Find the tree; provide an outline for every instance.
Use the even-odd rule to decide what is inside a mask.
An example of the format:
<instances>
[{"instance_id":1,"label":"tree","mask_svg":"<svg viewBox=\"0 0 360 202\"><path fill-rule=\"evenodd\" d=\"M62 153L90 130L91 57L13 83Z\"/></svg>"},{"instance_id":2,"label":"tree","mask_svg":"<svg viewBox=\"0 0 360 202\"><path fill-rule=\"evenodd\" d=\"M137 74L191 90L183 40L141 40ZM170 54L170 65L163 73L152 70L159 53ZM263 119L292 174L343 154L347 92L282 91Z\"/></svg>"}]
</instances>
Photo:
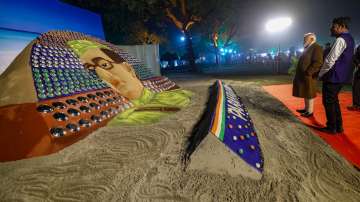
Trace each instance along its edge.
<instances>
[{"instance_id":1,"label":"tree","mask_svg":"<svg viewBox=\"0 0 360 202\"><path fill-rule=\"evenodd\" d=\"M207 38L209 44L213 47L213 51L216 57L216 63L219 64L220 52L221 47L224 49L234 44L234 38L238 30L239 25L238 21L238 17L239 13L237 11L238 1L232 0L227 0L224 2L222 2L221 6L218 7L217 10L205 19L201 26L199 31L203 33L204 38Z\"/></svg>"},{"instance_id":2,"label":"tree","mask_svg":"<svg viewBox=\"0 0 360 202\"><path fill-rule=\"evenodd\" d=\"M166 41L166 39L160 36L156 33L151 31L141 23L136 23L135 25L131 27L130 32L131 33L128 37L130 42L131 41L134 42L137 44L159 44Z\"/></svg>"},{"instance_id":3,"label":"tree","mask_svg":"<svg viewBox=\"0 0 360 202\"><path fill-rule=\"evenodd\" d=\"M163 42L162 33L166 33L165 26L161 19L159 19L164 17L158 14L157 4L159 0L136 1L128 0L106 0L108 1L98 0L85 1L83 0L62 0L62 1L82 8L87 9L100 14L102 17L106 39L108 41L115 44L144 44Z\"/></svg>"},{"instance_id":4,"label":"tree","mask_svg":"<svg viewBox=\"0 0 360 202\"><path fill-rule=\"evenodd\" d=\"M195 64L194 49L193 49L191 29L195 24L199 24L202 20L207 18L210 14L214 12L219 4L219 0L206 0L208 1L202 0L195 1L181 0L168 0L166 6L165 11L166 15L175 26L183 33L184 33L187 52L187 56L190 66L193 71L197 71Z\"/></svg>"},{"instance_id":5,"label":"tree","mask_svg":"<svg viewBox=\"0 0 360 202\"><path fill-rule=\"evenodd\" d=\"M187 51L187 56L189 63L190 67L194 70L195 70L195 63L194 52L192 44L192 39L190 30L192 26L196 23L201 21L201 17L192 13L193 12L189 11L188 5L186 0L178 0L180 1L173 0L175 1L170 1L170 5L172 5L167 8L166 9L166 15L174 24L177 28L183 32L185 36L185 40ZM180 14L179 16L175 16L176 12ZM180 12L176 11L179 10Z\"/></svg>"},{"instance_id":6,"label":"tree","mask_svg":"<svg viewBox=\"0 0 360 202\"><path fill-rule=\"evenodd\" d=\"M232 6L229 2L232 4L236 0L199 0L195 1L185 0L139 0L135 1L131 0L109 0L105 2L101 0L83 1L85 0L61 0L81 7L100 13L103 18L106 36L108 41L116 44L137 43L141 40L141 43L152 43L157 40L157 37L166 32L166 25L170 23L184 34L186 47L187 57L190 66L193 71L197 71L195 64L195 55L193 46L192 31L195 25L201 25L207 22L213 27L211 20L206 20L213 15L212 19L216 19L217 13L220 12L219 16L226 16L226 9ZM225 32L220 35L229 36L235 32ZM219 35L219 31L213 31ZM137 26L142 29L136 29ZM223 24L223 20L219 21ZM223 17L221 19L227 19Z\"/></svg>"},{"instance_id":7,"label":"tree","mask_svg":"<svg viewBox=\"0 0 360 202\"><path fill-rule=\"evenodd\" d=\"M234 43L233 42L232 40L235 35L237 31L237 25L238 24L234 23L223 22L222 25L214 26L214 28L211 34L211 40L215 49L216 59L216 64L219 64L219 49L220 47L225 49Z\"/></svg>"},{"instance_id":8,"label":"tree","mask_svg":"<svg viewBox=\"0 0 360 202\"><path fill-rule=\"evenodd\" d=\"M290 68L288 70L288 74L292 76L295 76L297 64L298 64L299 59L294 56L292 56L291 59L290 64Z\"/></svg>"}]
</instances>

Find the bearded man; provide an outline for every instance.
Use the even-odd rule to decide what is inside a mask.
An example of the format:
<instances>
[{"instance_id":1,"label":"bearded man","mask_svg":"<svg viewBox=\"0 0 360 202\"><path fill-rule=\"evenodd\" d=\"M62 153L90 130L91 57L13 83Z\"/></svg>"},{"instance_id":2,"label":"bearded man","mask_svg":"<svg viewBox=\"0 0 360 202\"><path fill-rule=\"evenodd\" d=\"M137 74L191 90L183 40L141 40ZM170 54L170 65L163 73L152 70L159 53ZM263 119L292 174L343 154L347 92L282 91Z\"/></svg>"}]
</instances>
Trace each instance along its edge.
<instances>
[{"instance_id":1,"label":"bearded man","mask_svg":"<svg viewBox=\"0 0 360 202\"><path fill-rule=\"evenodd\" d=\"M301 113L301 116L305 117L309 117L313 116L314 100L316 96L317 90L317 75L323 63L323 51L321 46L316 43L316 35L313 33L309 33L304 35L304 53L300 56L296 71L295 77L293 81L293 96L297 97L304 98L304 102L305 106L304 109L298 109L297 112Z\"/></svg>"},{"instance_id":2,"label":"bearded man","mask_svg":"<svg viewBox=\"0 0 360 202\"><path fill-rule=\"evenodd\" d=\"M326 116L327 120L326 127L319 129L322 131L331 134L343 133L343 124L340 106L338 96L343 86L349 79L352 69L353 58L355 46L354 40L352 36L349 32L350 18L348 17L338 17L333 20L332 25L330 29L331 33L331 36L335 37L336 39L329 53L326 57L319 73L319 79L323 81L322 90L323 100L323 104L326 112Z\"/></svg>"}]
</instances>

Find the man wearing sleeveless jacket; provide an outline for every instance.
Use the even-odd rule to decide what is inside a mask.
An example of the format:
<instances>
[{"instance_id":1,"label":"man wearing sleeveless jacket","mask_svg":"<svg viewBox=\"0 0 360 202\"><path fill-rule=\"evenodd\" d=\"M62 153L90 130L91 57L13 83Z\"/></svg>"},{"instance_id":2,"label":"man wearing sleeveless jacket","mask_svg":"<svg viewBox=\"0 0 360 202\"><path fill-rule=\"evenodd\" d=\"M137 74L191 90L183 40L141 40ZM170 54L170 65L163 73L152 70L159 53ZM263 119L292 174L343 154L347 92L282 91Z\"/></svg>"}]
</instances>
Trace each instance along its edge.
<instances>
[{"instance_id":1,"label":"man wearing sleeveless jacket","mask_svg":"<svg viewBox=\"0 0 360 202\"><path fill-rule=\"evenodd\" d=\"M346 17L341 17L333 19L331 30L331 35L337 38L333 45L329 53L326 57L319 73L319 77L323 82L322 92L323 96L323 104L325 108L327 121L326 127L319 129L322 131L331 134L342 133L343 131L342 117L338 97L339 93L345 82L347 82L352 71L352 66L355 44L353 37L349 34L349 28L350 18Z\"/></svg>"}]
</instances>

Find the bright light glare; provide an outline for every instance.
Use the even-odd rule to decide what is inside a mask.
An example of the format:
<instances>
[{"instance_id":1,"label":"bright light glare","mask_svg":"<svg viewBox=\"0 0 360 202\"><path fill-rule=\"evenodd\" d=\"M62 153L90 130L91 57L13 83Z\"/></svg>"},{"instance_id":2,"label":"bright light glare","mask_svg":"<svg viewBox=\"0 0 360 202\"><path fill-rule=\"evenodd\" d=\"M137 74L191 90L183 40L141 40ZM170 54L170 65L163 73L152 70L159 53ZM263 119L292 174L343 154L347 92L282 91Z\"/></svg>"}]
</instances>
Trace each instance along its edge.
<instances>
[{"instance_id":1,"label":"bright light glare","mask_svg":"<svg viewBox=\"0 0 360 202\"><path fill-rule=\"evenodd\" d=\"M292 19L288 17L284 17L280 18L277 18L269 20L266 24L266 30L271 33L279 32L283 31L287 28L292 24Z\"/></svg>"},{"instance_id":2,"label":"bright light glare","mask_svg":"<svg viewBox=\"0 0 360 202\"><path fill-rule=\"evenodd\" d=\"M183 35L180 39L181 41L185 41L185 37Z\"/></svg>"},{"instance_id":3,"label":"bright light glare","mask_svg":"<svg viewBox=\"0 0 360 202\"><path fill-rule=\"evenodd\" d=\"M301 48L297 50L300 52L304 52L304 48Z\"/></svg>"}]
</instances>

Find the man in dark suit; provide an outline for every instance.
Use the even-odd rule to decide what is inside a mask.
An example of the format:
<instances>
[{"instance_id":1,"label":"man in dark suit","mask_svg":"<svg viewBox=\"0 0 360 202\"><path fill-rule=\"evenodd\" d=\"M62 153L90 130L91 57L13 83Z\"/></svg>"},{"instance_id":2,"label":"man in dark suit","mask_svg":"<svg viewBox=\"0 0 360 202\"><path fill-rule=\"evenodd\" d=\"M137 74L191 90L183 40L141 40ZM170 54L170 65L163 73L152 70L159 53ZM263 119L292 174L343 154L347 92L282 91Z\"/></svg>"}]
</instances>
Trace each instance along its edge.
<instances>
[{"instance_id":1,"label":"man in dark suit","mask_svg":"<svg viewBox=\"0 0 360 202\"><path fill-rule=\"evenodd\" d=\"M323 51L321 46L316 43L316 35L313 33L309 33L304 35L304 53L300 56L296 71L295 77L293 83L293 96L303 98L305 103L305 108L297 110L302 115L300 116L309 117L313 116L314 97L316 97L317 89L317 75L323 62Z\"/></svg>"},{"instance_id":2,"label":"man in dark suit","mask_svg":"<svg viewBox=\"0 0 360 202\"><path fill-rule=\"evenodd\" d=\"M348 110L353 111L360 111L360 44L357 48L354 58L355 71L354 74L353 79L352 92L353 102L352 106L347 106Z\"/></svg>"}]
</instances>

